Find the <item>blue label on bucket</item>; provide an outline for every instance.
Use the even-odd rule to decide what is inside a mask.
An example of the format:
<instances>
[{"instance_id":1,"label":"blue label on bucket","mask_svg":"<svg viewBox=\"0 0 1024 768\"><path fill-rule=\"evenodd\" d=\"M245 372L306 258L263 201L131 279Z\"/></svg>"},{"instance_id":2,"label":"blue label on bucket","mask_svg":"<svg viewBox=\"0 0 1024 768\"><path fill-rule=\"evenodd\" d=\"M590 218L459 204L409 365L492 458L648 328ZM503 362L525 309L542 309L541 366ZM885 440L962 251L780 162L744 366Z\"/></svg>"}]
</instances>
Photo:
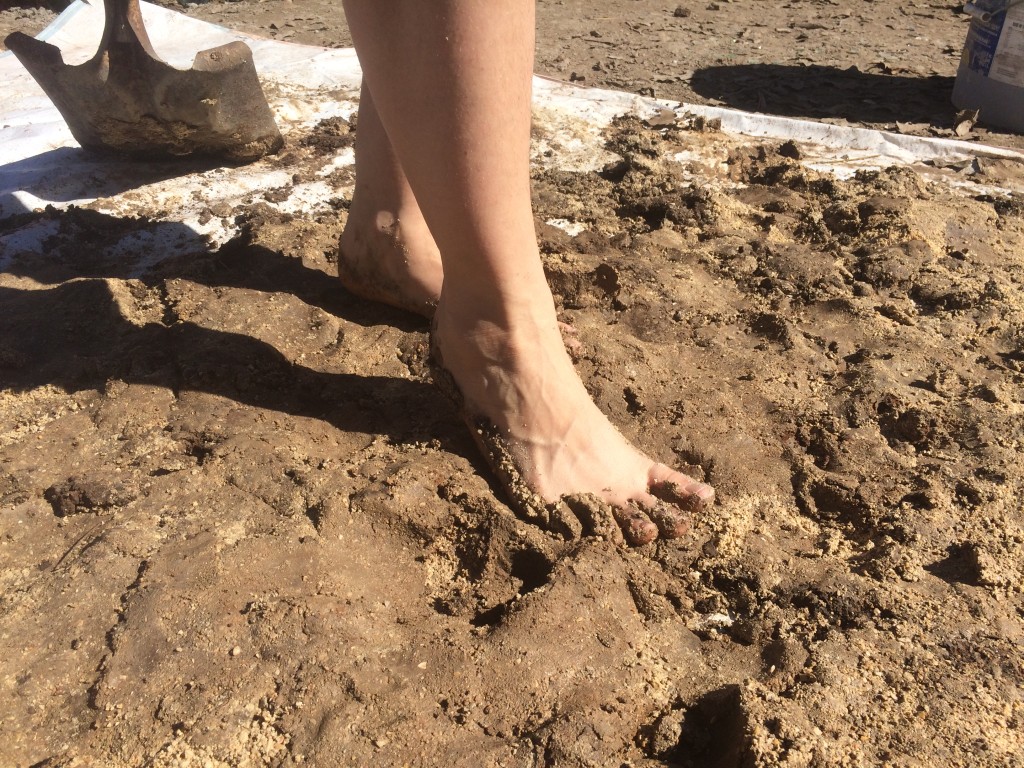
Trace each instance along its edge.
<instances>
[{"instance_id":1,"label":"blue label on bucket","mask_svg":"<svg viewBox=\"0 0 1024 768\"><path fill-rule=\"evenodd\" d=\"M976 0L975 5L980 9L992 15L987 22L978 16L974 16L971 21L964 50L965 62L970 69L983 75L988 76L998 45L1005 18L1006 0Z\"/></svg>"}]
</instances>

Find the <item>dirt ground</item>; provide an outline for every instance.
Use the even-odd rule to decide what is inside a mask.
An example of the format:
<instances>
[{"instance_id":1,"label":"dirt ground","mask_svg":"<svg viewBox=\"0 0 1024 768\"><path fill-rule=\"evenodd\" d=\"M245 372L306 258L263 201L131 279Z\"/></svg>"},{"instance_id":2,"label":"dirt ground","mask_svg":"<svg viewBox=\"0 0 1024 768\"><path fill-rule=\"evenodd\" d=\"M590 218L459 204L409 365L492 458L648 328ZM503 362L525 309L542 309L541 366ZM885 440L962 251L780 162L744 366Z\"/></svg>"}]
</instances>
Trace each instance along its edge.
<instances>
[{"instance_id":1,"label":"dirt ground","mask_svg":"<svg viewBox=\"0 0 1024 768\"><path fill-rule=\"evenodd\" d=\"M576 365L595 400L625 434L657 457L708 478L720 495L686 539L626 551L596 536L566 537L521 521L508 509L449 403L428 381L424 321L347 295L336 283L334 249L347 209L308 219L284 215L259 202L210 214L238 219L238 238L139 270L111 246L154 222L81 208L35 212L0 221L0 239L33 225L51 227L46 256L4 253L0 301L0 766L35 766L673 766L711 768L826 766L1024 766L1024 394L1024 197L966 192L899 167L840 180L805 169L795 144L741 142L720 165L696 167L671 159L714 137L713 126L647 124L627 117L606 132L606 148L620 159L593 173L537 169L534 196L545 266L563 318L577 327L584 349ZM691 2L540 2L538 71L563 79L680 99L948 137L954 125L948 97L966 25L951 3L791 2L768 13L760 0ZM344 47L350 41L334 1L241 0L188 6L187 13L239 29L306 43ZM297 172L352 140L342 125L288 147ZM21 6L0 13L2 29L41 29L53 13ZM976 172L991 181L1022 176L1014 163L984 162ZM1021 147L1020 137L975 130L987 142ZM555 218L578 225L576 236L544 223Z\"/></svg>"}]
</instances>

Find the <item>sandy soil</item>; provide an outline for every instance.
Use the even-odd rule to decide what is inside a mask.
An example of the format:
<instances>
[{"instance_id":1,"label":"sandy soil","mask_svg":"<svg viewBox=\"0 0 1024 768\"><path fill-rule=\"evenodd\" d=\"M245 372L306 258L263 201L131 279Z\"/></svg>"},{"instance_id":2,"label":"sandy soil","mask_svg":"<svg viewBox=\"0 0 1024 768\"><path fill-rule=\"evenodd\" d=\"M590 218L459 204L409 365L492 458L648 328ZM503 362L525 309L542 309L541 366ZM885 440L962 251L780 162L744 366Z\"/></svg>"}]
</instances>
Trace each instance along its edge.
<instances>
[{"instance_id":1,"label":"sandy soil","mask_svg":"<svg viewBox=\"0 0 1024 768\"><path fill-rule=\"evenodd\" d=\"M1024 766L1024 469L1020 460L1024 423L1024 199L969 194L897 168L840 181L802 168L798 146L755 143L733 147L726 163L697 168L665 159L716 137L703 126L654 126L626 118L607 131L606 147L621 160L591 174L537 169L534 196L547 272L564 318L576 325L585 349L577 365L592 395L623 432L656 456L706 476L721 496L687 539L627 551L597 537L565 538L515 518L446 401L428 381L422 321L348 296L336 283L333 251L346 212L296 220L257 202L213 215L238 218L242 234L215 252L201 249L135 274L110 245L152 222L80 209L31 213L0 222L0 237L43 222L53 229L46 256L14 256L0 283L0 765L20 766L712 766ZM951 109L933 94L949 87L964 29L950 4L791 3L769 22L758 0L677 6L613 0L541 5L541 70L586 82L777 111L941 133L951 128ZM189 7L194 15L303 42L346 44L347 35L330 2L239 2ZM297 172L352 138L336 127L289 149ZM798 73L830 83L831 103L786 75ZM4 23L45 22L46 11L5 11ZM978 173L1019 179L1020 168L988 163ZM584 226L575 238L543 222L555 217ZM716 54L695 62L697 36ZM862 19L873 34L849 35Z\"/></svg>"}]
</instances>

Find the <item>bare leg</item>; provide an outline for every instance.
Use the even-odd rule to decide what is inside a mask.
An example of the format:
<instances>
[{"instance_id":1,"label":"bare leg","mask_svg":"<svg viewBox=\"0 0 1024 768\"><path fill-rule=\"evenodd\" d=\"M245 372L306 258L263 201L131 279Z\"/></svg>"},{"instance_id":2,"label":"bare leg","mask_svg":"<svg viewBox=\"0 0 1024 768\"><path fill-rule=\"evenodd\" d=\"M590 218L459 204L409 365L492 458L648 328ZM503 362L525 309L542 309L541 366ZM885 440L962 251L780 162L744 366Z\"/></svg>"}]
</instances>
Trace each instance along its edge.
<instances>
[{"instance_id":1,"label":"bare leg","mask_svg":"<svg viewBox=\"0 0 1024 768\"><path fill-rule=\"evenodd\" d=\"M442 256L444 280L435 318L435 345L463 397L470 423L489 422L527 486L548 503L568 494L591 493L616 506L627 538L638 543L682 532L682 510L666 509L655 497L671 486L684 506L711 502L713 489L644 456L624 439L590 400L563 346L550 293L541 268L530 203L529 142L534 17L532 0L345 0L345 10L368 85L393 148ZM644 515L643 508L653 511L658 526Z\"/></svg>"},{"instance_id":2,"label":"bare leg","mask_svg":"<svg viewBox=\"0 0 1024 768\"><path fill-rule=\"evenodd\" d=\"M356 186L345 229L339 242L339 276L346 288L359 295L427 316L432 315L441 292L442 270L440 255L403 171L381 122L369 90L364 83L360 100L355 148L356 162Z\"/></svg>"}]
</instances>

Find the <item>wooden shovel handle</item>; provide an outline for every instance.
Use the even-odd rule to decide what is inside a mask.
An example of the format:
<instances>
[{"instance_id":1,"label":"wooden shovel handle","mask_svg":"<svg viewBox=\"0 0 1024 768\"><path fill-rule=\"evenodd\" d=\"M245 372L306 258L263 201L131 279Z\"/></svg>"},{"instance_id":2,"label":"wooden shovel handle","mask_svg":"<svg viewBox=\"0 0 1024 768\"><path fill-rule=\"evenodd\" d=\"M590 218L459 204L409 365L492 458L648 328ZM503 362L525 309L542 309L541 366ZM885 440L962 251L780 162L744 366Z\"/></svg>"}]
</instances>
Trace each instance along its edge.
<instances>
[{"instance_id":1,"label":"wooden shovel handle","mask_svg":"<svg viewBox=\"0 0 1024 768\"><path fill-rule=\"evenodd\" d=\"M158 58L153 49L144 25L138 0L104 0L105 16L104 30L99 49L99 55L116 45L137 45L153 58Z\"/></svg>"}]
</instances>

